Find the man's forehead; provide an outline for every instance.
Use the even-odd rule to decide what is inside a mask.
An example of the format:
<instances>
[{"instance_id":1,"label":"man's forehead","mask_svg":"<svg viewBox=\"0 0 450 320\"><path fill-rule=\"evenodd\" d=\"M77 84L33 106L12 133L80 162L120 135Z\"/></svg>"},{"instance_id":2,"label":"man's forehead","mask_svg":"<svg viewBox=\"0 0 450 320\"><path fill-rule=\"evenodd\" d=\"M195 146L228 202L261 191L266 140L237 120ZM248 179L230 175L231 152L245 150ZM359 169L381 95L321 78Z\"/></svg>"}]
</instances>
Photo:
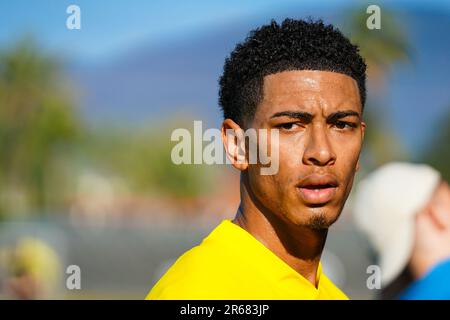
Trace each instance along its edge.
<instances>
[{"instance_id":1,"label":"man's forehead","mask_svg":"<svg viewBox=\"0 0 450 320\"><path fill-rule=\"evenodd\" d=\"M338 91L343 94L349 94L351 95L358 94L358 87L356 81L352 78L344 74L330 71L310 70L289 70L268 75L264 77L264 92L268 95L275 93L278 94L288 93L290 94L298 92L300 94L309 91L313 92L322 91Z\"/></svg>"},{"instance_id":2,"label":"man's forehead","mask_svg":"<svg viewBox=\"0 0 450 320\"><path fill-rule=\"evenodd\" d=\"M264 80L264 85L263 100L260 106L262 110L265 114L283 109L293 109L312 112L319 110L331 112L341 108L354 110L360 113L361 109L359 91L356 82L351 77L338 73L326 71L317 71L298 70L294 71L287 71L266 76Z\"/></svg>"}]
</instances>

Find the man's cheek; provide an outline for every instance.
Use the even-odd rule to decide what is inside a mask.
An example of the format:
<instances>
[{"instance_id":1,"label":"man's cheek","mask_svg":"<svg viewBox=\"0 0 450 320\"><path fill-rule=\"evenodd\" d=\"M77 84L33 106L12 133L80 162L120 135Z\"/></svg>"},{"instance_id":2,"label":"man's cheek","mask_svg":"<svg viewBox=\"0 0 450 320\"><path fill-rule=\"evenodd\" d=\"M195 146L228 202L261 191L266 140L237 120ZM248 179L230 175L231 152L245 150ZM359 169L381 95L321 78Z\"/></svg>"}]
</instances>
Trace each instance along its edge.
<instances>
[{"instance_id":1,"label":"man's cheek","mask_svg":"<svg viewBox=\"0 0 450 320\"><path fill-rule=\"evenodd\" d=\"M359 141L354 141L351 143L349 143L337 146L338 153L337 155L337 159L342 161L352 169L356 168L356 165L359 158L361 149L361 144L360 146Z\"/></svg>"},{"instance_id":2,"label":"man's cheek","mask_svg":"<svg viewBox=\"0 0 450 320\"><path fill-rule=\"evenodd\" d=\"M292 170L298 169L299 167L302 163L302 152L300 148L295 148L291 147L287 148L280 145L279 156L279 170L280 172L284 171L288 171L292 174Z\"/></svg>"}]
</instances>

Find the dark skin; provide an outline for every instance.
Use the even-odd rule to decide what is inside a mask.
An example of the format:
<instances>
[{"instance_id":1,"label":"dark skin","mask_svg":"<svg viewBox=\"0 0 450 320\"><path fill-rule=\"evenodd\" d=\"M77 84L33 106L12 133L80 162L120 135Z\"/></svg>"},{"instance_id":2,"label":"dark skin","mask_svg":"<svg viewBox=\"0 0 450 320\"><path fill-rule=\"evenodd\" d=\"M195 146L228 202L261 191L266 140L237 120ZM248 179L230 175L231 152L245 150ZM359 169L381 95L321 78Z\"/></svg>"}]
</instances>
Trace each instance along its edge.
<instances>
[{"instance_id":1,"label":"dark skin","mask_svg":"<svg viewBox=\"0 0 450 320\"><path fill-rule=\"evenodd\" d=\"M362 108L357 83L353 78L339 73L324 71L294 70L269 75L264 78L262 100L258 106L253 118L245 121L242 128L231 119L226 119L222 125L222 137L227 155L235 168L241 171L241 181L240 185L241 201L238 212L233 222L246 230L295 270L317 287L316 274L322 251L327 237L328 227L338 219L352 186L354 176L359 166L359 158L364 136L365 125L362 121ZM251 164L239 158L237 150L243 146L227 136L224 131L228 129L240 130L250 128L272 130L279 129L279 171L272 175L260 175L261 164ZM306 190L305 181L333 181L334 185L329 190L325 197L311 197L312 190Z\"/></svg>"}]
</instances>

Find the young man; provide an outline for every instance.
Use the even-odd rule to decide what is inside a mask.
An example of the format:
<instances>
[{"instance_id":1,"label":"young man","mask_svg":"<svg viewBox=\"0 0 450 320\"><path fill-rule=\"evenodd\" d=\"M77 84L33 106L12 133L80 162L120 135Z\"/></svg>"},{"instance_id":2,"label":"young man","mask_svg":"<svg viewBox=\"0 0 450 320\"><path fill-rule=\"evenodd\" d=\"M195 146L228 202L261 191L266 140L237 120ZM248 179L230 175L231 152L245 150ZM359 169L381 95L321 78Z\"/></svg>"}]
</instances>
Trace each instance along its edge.
<instances>
[{"instance_id":1,"label":"young man","mask_svg":"<svg viewBox=\"0 0 450 320\"><path fill-rule=\"evenodd\" d=\"M234 220L222 222L197 246L182 255L153 288L147 299L348 299L323 273L320 260L329 227L338 219L352 186L353 179L358 167L365 126L361 119L365 97L366 66L356 47L335 28L322 22L285 19L280 26L275 21L251 32L245 41L237 46L225 62L223 74L220 80L220 102L225 119L222 125L222 138L227 155L234 167L241 172L240 192L241 202ZM253 129L278 130L278 139L265 142L277 144L279 167L276 173L268 175L261 174L262 164L248 162L248 144L243 146L236 137L225 134L230 128L235 131Z\"/></svg>"}]
</instances>

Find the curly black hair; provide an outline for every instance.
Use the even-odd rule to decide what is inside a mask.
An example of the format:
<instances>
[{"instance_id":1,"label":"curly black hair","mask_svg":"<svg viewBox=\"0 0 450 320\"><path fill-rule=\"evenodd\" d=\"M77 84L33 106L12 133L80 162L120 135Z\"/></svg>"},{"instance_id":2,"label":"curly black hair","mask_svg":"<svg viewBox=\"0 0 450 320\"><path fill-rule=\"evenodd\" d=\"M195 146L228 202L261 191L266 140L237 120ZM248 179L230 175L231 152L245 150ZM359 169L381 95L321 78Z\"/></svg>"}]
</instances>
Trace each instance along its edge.
<instances>
[{"instance_id":1,"label":"curly black hair","mask_svg":"<svg viewBox=\"0 0 450 320\"><path fill-rule=\"evenodd\" d=\"M280 25L274 20L269 24L251 31L243 43L238 43L231 55L226 58L222 75L219 80L219 103L223 111L224 119L229 118L242 126L245 120L252 119L258 105L262 99L263 78L267 75L289 70L317 70L338 72L352 77L358 84L361 102L363 108L366 98L366 66L364 59L360 56L358 47L354 45L336 28L331 25L325 25L322 21L285 19Z\"/></svg>"}]
</instances>

